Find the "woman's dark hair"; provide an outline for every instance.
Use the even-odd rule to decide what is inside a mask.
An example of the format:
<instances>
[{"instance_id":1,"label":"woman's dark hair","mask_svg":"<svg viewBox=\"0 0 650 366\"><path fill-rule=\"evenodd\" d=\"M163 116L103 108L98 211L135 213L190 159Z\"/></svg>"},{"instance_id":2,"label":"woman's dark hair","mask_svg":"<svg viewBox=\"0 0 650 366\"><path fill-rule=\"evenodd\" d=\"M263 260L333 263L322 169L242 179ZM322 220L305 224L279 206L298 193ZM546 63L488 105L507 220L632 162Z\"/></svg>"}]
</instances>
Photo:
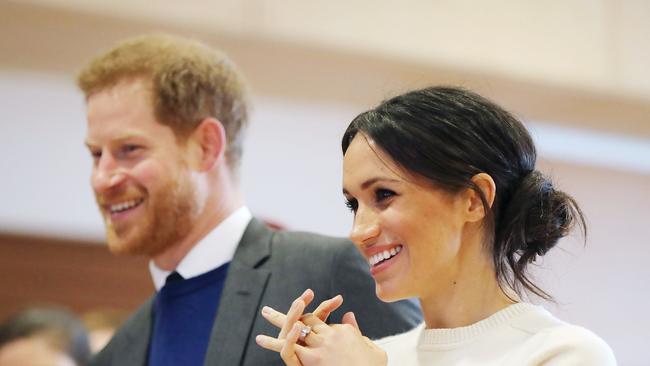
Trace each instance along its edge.
<instances>
[{"instance_id":1,"label":"woman's dark hair","mask_svg":"<svg viewBox=\"0 0 650 366\"><path fill-rule=\"evenodd\" d=\"M385 101L378 106L357 116L349 125L342 140L343 155L355 136L360 133L373 141L399 165L408 172L427 179L432 185L454 192L467 188L473 189L480 195L487 213L484 223L488 234L486 244L491 251L498 281L502 289L506 286L521 295L524 289L548 300L552 297L534 283L527 272L527 265L556 245L577 223L585 234L586 225L582 212L572 197L553 188L552 182L535 169L536 151L532 138L522 123L502 108L476 93L454 87L431 87L399 95ZM479 173L490 174L496 185L496 195L491 210L484 194L470 178Z\"/></svg>"}]
</instances>

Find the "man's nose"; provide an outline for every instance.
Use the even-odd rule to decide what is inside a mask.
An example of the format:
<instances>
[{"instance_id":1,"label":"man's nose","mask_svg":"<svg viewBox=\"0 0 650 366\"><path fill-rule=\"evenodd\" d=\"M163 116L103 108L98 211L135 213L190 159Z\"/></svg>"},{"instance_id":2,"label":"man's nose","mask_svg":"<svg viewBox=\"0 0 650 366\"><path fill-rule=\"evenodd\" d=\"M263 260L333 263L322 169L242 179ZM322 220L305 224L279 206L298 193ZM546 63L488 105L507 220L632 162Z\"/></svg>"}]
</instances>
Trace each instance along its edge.
<instances>
[{"instance_id":1,"label":"man's nose","mask_svg":"<svg viewBox=\"0 0 650 366\"><path fill-rule=\"evenodd\" d=\"M93 170L91 181L93 189L96 193L102 193L122 183L126 177L114 158L110 153L103 153Z\"/></svg>"}]
</instances>

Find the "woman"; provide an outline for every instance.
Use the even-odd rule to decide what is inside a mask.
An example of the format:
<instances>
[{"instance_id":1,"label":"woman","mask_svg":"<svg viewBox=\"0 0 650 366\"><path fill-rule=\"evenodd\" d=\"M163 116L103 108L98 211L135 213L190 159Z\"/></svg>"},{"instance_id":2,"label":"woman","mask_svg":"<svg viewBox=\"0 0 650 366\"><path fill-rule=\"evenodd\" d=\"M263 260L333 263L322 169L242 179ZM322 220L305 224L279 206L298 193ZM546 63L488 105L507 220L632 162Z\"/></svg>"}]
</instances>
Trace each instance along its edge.
<instances>
[{"instance_id":1,"label":"woman","mask_svg":"<svg viewBox=\"0 0 650 366\"><path fill-rule=\"evenodd\" d=\"M263 311L266 318L282 329L278 338L258 336L258 343L263 347L279 352L288 365L558 365L615 365L612 351L602 340L588 330L562 322L540 307L520 301L526 291L550 300L548 295L533 283L527 273L527 266L548 251L577 224L584 230L584 219L576 202L568 195L558 190L535 168L536 152L532 139L522 123L498 106L475 93L451 87L432 87L397 96L360 115L352 121L345 133L342 144L344 157L343 192L354 215L354 223L350 238L368 260L378 296L387 302L416 296L420 301L426 323L411 331L373 343L362 336L351 313L344 315L343 324L329 326L322 321L343 301L340 297L325 302L312 314L301 315L313 296L309 290L296 300L286 316L270 308Z\"/></svg>"}]
</instances>

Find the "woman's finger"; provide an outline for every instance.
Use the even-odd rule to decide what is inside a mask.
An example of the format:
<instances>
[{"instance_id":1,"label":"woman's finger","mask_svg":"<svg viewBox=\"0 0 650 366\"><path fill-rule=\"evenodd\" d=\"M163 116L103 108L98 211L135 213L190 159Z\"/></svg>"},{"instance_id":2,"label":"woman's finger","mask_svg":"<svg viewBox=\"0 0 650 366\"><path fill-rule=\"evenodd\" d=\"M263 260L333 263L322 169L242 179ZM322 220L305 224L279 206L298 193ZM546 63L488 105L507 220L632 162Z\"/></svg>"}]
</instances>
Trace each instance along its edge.
<instances>
[{"instance_id":1,"label":"woman's finger","mask_svg":"<svg viewBox=\"0 0 650 366\"><path fill-rule=\"evenodd\" d=\"M294 324L290 329L285 340L283 345L280 351L280 356L287 366L297 366L301 365L297 355L296 356L295 348L297 347L296 343L300 335L301 326Z\"/></svg>"},{"instance_id":2,"label":"woman's finger","mask_svg":"<svg viewBox=\"0 0 650 366\"><path fill-rule=\"evenodd\" d=\"M305 364L309 365L318 364L318 358L314 356L318 356L318 350L311 348L307 347L303 347L299 345L295 345L295 353L301 365ZM321 362L322 365L322 359Z\"/></svg>"},{"instance_id":3,"label":"woman's finger","mask_svg":"<svg viewBox=\"0 0 650 366\"><path fill-rule=\"evenodd\" d=\"M305 306L308 306L313 300L315 296L314 292L310 289L306 289L301 295L300 297L303 301L305 304Z\"/></svg>"},{"instance_id":4,"label":"woman's finger","mask_svg":"<svg viewBox=\"0 0 650 366\"><path fill-rule=\"evenodd\" d=\"M348 312L343 315L341 323L343 324L347 324L353 326L357 333L361 335L361 332L357 321L355 316L353 312Z\"/></svg>"},{"instance_id":5,"label":"woman's finger","mask_svg":"<svg viewBox=\"0 0 650 366\"><path fill-rule=\"evenodd\" d=\"M310 333L308 336L304 337L304 339L302 343L309 347L318 347L322 345L324 341L323 337L315 333Z\"/></svg>"},{"instance_id":6,"label":"woman's finger","mask_svg":"<svg viewBox=\"0 0 650 366\"><path fill-rule=\"evenodd\" d=\"M321 321L326 322L330 314L341 306L343 302L343 298L340 294L336 296L323 302L314 310L313 314L317 316Z\"/></svg>"},{"instance_id":7,"label":"woman's finger","mask_svg":"<svg viewBox=\"0 0 650 366\"><path fill-rule=\"evenodd\" d=\"M286 316L285 322L281 329L277 339L286 339L287 335L292 328L299 319L303 312L305 308L305 304L302 298L297 298L292 304Z\"/></svg>"},{"instance_id":8,"label":"woman's finger","mask_svg":"<svg viewBox=\"0 0 650 366\"><path fill-rule=\"evenodd\" d=\"M262 316L273 325L279 328L281 328L285 325L286 321L286 316L285 314L274 309L269 306L264 306L261 311ZM311 289L307 289L298 299L302 299L305 304L305 308L312 300L313 302L314 294Z\"/></svg>"},{"instance_id":9,"label":"woman's finger","mask_svg":"<svg viewBox=\"0 0 650 366\"><path fill-rule=\"evenodd\" d=\"M282 328L286 322L286 315L268 306L264 306L261 312L262 316L273 325L278 328Z\"/></svg>"},{"instance_id":10,"label":"woman's finger","mask_svg":"<svg viewBox=\"0 0 650 366\"><path fill-rule=\"evenodd\" d=\"M306 313L300 317L300 322L306 325L311 327L313 333L321 333L326 331L329 327L329 325L321 320L320 318L313 313Z\"/></svg>"},{"instance_id":11,"label":"woman's finger","mask_svg":"<svg viewBox=\"0 0 650 366\"><path fill-rule=\"evenodd\" d=\"M277 339L269 336L263 335L257 335L255 339L256 343L263 348L276 352L280 352L285 343L285 339Z\"/></svg>"}]
</instances>

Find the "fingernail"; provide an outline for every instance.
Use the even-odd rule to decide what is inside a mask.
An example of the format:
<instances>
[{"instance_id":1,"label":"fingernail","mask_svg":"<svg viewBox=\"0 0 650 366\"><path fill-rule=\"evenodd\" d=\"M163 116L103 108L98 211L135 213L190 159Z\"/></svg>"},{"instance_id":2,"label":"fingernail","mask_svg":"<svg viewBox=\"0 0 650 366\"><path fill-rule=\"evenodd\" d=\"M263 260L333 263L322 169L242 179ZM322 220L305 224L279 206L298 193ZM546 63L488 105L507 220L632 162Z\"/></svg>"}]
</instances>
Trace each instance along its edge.
<instances>
[{"instance_id":1,"label":"fingernail","mask_svg":"<svg viewBox=\"0 0 650 366\"><path fill-rule=\"evenodd\" d=\"M262 314L266 315L270 315L272 313L273 309L267 306L264 306L262 309Z\"/></svg>"},{"instance_id":2,"label":"fingernail","mask_svg":"<svg viewBox=\"0 0 650 366\"><path fill-rule=\"evenodd\" d=\"M262 335L257 335L255 338L257 344L262 345L264 343L264 339Z\"/></svg>"},{"instance_id":3,"label":"fingernail","mask_svg":"<svg viewBox=\"0 0 650 366\"><path fill-rule=\"evenodd\" d=\"M340 295L337 295L325 301L328 303L336 301L339 296L340 298Z\"/></svg>"}]
</instances>

